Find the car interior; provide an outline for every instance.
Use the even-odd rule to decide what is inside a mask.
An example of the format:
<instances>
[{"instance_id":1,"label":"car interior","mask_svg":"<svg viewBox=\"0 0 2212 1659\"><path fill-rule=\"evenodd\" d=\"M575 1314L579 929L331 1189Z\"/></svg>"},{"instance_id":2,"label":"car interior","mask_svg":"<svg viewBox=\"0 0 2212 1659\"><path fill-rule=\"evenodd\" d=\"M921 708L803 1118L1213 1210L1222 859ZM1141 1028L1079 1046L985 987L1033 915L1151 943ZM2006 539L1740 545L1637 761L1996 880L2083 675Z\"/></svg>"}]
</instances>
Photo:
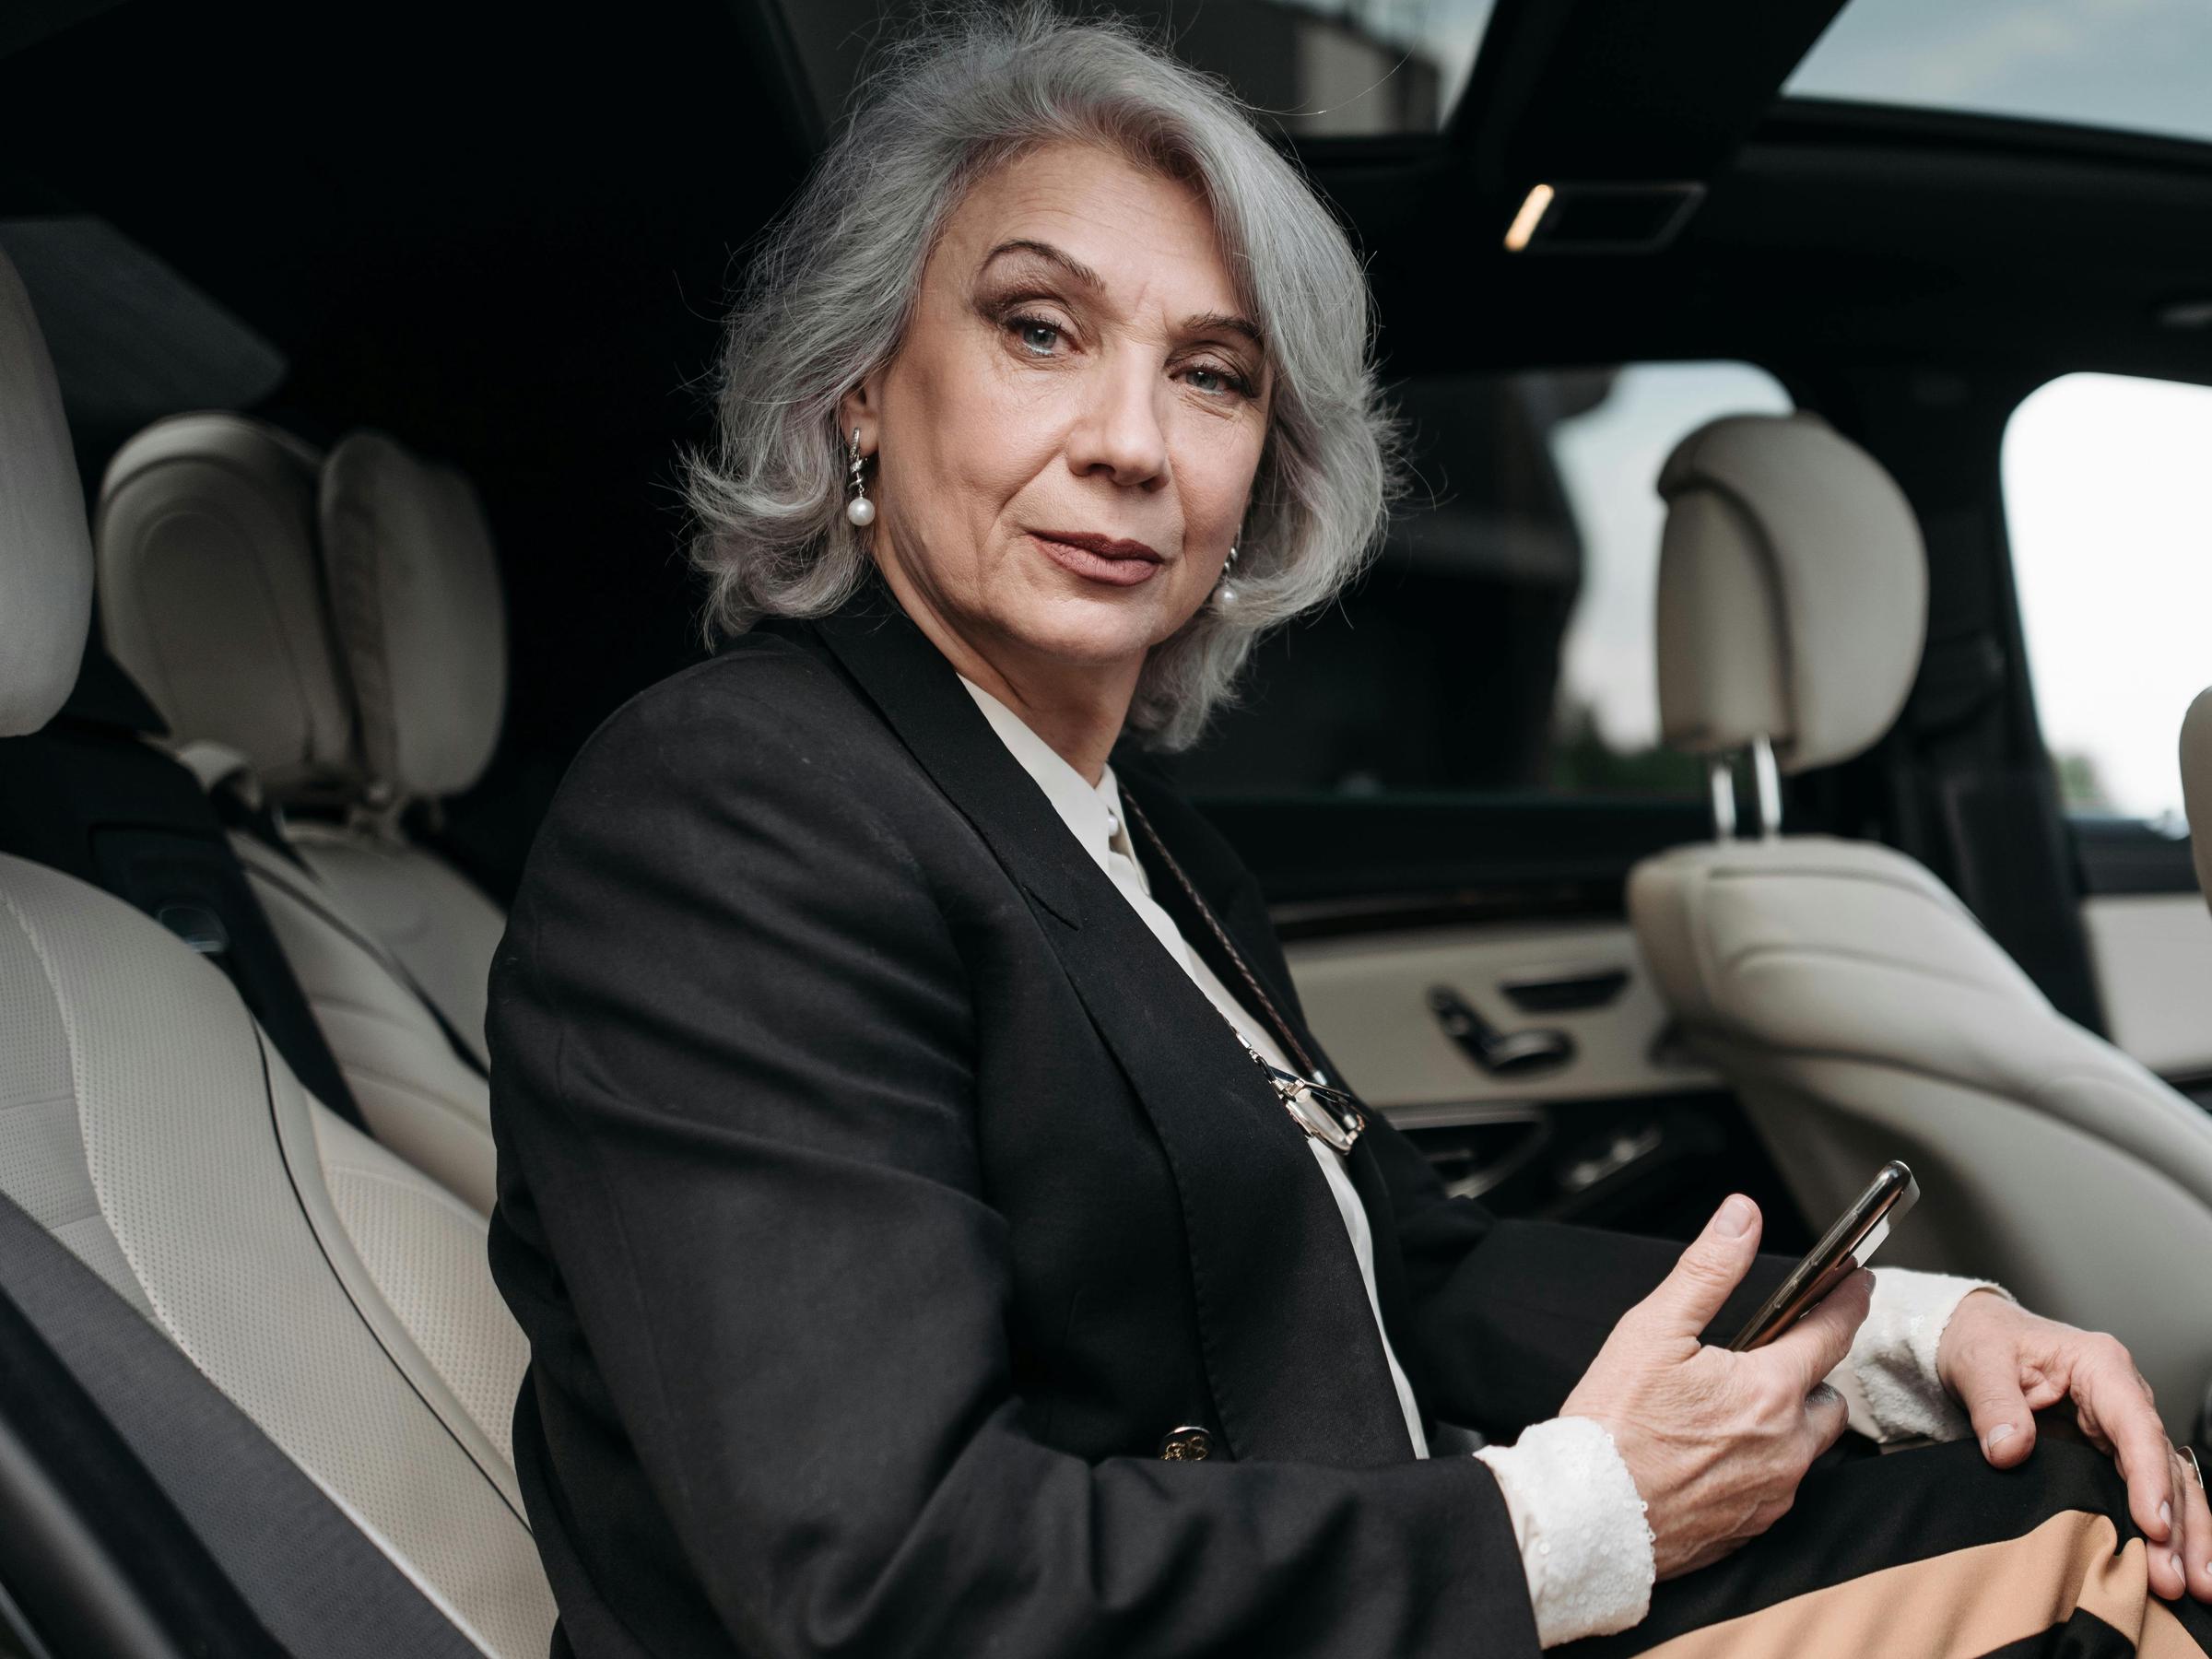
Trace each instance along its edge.
<instances>
[{"instance_id":1,"label":"car interior","mask_svg":"<svg viewBox=\"0 0 2212 1659\"><path fill-rule=\"evenodd\" d=\"M2212 23L2180 0L2146 0L2109 27L2035 1L1233 0L1119 8L1233 85L1342 217L1377 293L1380 359L1416 478L1370 571L1336 603L1264 642L1240 700L1166 768L1260 876L1312 1026L1362 1098L1416 1140L1449 1189L1503 1212L1687 1239L1731 1189L1760 1201L1769 1249L1800 1251L1887 1159L1909 1161L1924 1195L1883 1261L1997 1278L2036 1309L2126 1340L2173 1434L2204 1445L2212 1356L2212 862L2187 834L2211 812L2212 660L2195 623L2212 425L2212 287L2197 227L2212 210ZM525 1343L492 1285L485 979L535 828L577 747L628 697L707 654L679 489L680 457L711 438L709 371L734 276L805 174L903 0L648 0L614 13L212 0L45 0L0 18L0 1654L545 1653L555 1617L509 1451Z\"/></svg>"}]
</instances>

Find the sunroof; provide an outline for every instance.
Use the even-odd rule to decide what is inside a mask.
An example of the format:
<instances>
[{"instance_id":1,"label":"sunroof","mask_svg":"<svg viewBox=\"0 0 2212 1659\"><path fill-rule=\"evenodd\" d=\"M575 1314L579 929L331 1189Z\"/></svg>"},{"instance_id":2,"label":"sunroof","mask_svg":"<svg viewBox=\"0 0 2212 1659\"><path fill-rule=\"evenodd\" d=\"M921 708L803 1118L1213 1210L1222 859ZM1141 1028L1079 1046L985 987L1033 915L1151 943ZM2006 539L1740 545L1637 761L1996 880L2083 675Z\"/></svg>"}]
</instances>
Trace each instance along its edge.
<instances>
[{"instance_id":1,"label":"sunroof","mask_svg":"<svg viewBox=\"0 0 2212 1659\"><path fill-rule=\"evenodd\" d=\"M2212 6L2204 0L1850 0L1783 88L1787 94L2040 120L2212 141Z\"/></svg>"},{"instance_id":2,"label":"sunroof","mask_svg":"<svg viewBox=\"0 0 2212 1659\"><path fill-rule=\"evenodd\" d=\"M1178 32L1178 48L1200 65L1226 74L1244 97L1273 114L1298 135L1359 135L1436 130L1447 118L1466 83L1495 0L1285 0L1228 9L1253 12L1246 28L1211 50L1213 31L1186 27ZM1261 26L1274 49L1263 54L1253 51L1252 24ZM1194 24L1214 7L1193 7Z\"/></svg>"},{"instance_id":3,"label":"sunroof","mask_svg":"<svg viewBox=\"0 0 2212 1659\"><path fill-rule=\"evenodd\" d=\"M1430 132L1440 129L1466 84L1495 0L1063 0L1065 10L1112 10L1157 29L1184 60L1224 76L1242 96L1299 138ZM829 117L839 110L871 40L915 10L914 0L782 0L783 16L820 110Z\"/></svg>"}]
</instances>

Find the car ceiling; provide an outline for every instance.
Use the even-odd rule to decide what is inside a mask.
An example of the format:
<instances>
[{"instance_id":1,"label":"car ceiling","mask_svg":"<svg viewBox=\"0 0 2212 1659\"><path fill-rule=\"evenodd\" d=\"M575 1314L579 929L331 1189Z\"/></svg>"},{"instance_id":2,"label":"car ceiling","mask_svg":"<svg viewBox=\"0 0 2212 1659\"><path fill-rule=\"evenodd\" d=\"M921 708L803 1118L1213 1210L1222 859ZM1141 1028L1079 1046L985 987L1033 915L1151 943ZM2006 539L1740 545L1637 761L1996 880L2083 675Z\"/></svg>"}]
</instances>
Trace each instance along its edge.
<instances>
[{"instance_id":1,"label":"car ceiling","mask_svg":"<svg viewBox=\"0 0 2212 1659\"><path fill-rule=\"evenodd\" d=\"M290 400L400 425L427 409L478 444L533 431L554 387L638 427L664 423L671 389L703 367L730 255L791 187L801 161L756 77L753 31L723 6L670 0L624 8L617 24L583 12L394 3L324 6L143 0L115 7L1 64L0 211L95 211L146 244L272 340L298 368Z\"/></svg>"},{"instance_id":2,"label":"car ceiling","mask_svg":"<svg viewBox=\"0 0 2212 1659\"><path fill-rule=\"evenodd\" d=\"M1653 6L1638 0L1501 0L1448 143L1418 162L1315 158L1315 172L1338 201L1352 203L1373 267L1394 367L1411 363L1404 332L1418 318L1426 351L1465 352L1479 361L1603 361L1641 357L1741 356L1784 366L1822 359L1989 360L2035 374L2088 368L2212 379L2212 335L2160 324L2167 306L2212 297L2206 228L2212 205L2212 146L1982 118L1776 99L1776 90L1835 12L1834 0L1755 0ZM1507 254L1501 234L1531 184L1573 181L1697 180L1709 193L1675 242L1651 256Z\"/></svg>"},{"instance_id":3,"label":"car ceiling","mask_svg":"<svg viewBox=\"0 0 2212 1659\"><path fill-rule=\"evenodd\" d=\"M731 259L795 184L818 129L772 6L659 0L599 14L400 4L337 6L135 0L0 60L0 212L88 209L114 221L270 337L297 366L288 401L413 429L427 411L470 444L536 443L549 400L591 398L611 429L663 434L709 357ZM1970 357L2212 378L2212 331L2161 326L2166 307L2212 298L2212 147L1986 119L1775 101L1776 89L1835 11L1834 0L1500 0L1468 94L1441 138L1314 141L1303 159L1346 213L1371 264L1394 374L1663 355ZM1506 254L1500 234L1533 182L1649 179L1703 181L1711 192L1671 248L1649 256Z\"/></svg>"}]
</instances>

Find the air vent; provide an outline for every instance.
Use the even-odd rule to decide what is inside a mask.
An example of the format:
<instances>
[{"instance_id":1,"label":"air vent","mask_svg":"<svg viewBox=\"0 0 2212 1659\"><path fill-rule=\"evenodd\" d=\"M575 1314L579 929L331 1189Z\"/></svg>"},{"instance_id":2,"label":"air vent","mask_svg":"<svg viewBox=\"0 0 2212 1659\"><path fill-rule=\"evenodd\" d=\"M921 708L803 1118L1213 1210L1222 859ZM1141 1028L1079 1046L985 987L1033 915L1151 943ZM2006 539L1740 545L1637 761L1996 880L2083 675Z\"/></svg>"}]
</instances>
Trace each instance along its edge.
<instances>
[{"instance_id":1,"label":"air vent","mask_svg":"<svg viewBox=\"0 0 2212 1659\"><path fill-rule=\"evenodd\" d=\"M1644 254L1663 249L1677 233L1705 196L1705 186L1699 182L1565 182L1534 184L1523 200L1504 240L1508 253L1536 254Z\"/></svg>"}]
</instances>

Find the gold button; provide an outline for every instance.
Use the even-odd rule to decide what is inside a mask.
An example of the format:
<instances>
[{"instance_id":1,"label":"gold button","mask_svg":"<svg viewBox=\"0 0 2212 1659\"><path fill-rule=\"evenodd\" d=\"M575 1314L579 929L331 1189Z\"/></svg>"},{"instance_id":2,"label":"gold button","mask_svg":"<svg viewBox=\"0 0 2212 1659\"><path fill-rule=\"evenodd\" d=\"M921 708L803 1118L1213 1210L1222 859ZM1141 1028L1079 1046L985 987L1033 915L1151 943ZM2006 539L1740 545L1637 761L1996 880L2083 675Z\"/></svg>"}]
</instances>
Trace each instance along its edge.
<instances>
[{"instance_id":1,"label":"gold button","mask_svg":"<svg viewBox=\"0 0 2212 1659\"><path fill-rule=\"evenodd\" d=\"M1203 1427L1185 1425L1171 1430L1162 1439L1159 1455L1162 1461L1203 1461L1210 1455L1212 1442L1209 1431Z\"/></svg>"}]
</instances>

